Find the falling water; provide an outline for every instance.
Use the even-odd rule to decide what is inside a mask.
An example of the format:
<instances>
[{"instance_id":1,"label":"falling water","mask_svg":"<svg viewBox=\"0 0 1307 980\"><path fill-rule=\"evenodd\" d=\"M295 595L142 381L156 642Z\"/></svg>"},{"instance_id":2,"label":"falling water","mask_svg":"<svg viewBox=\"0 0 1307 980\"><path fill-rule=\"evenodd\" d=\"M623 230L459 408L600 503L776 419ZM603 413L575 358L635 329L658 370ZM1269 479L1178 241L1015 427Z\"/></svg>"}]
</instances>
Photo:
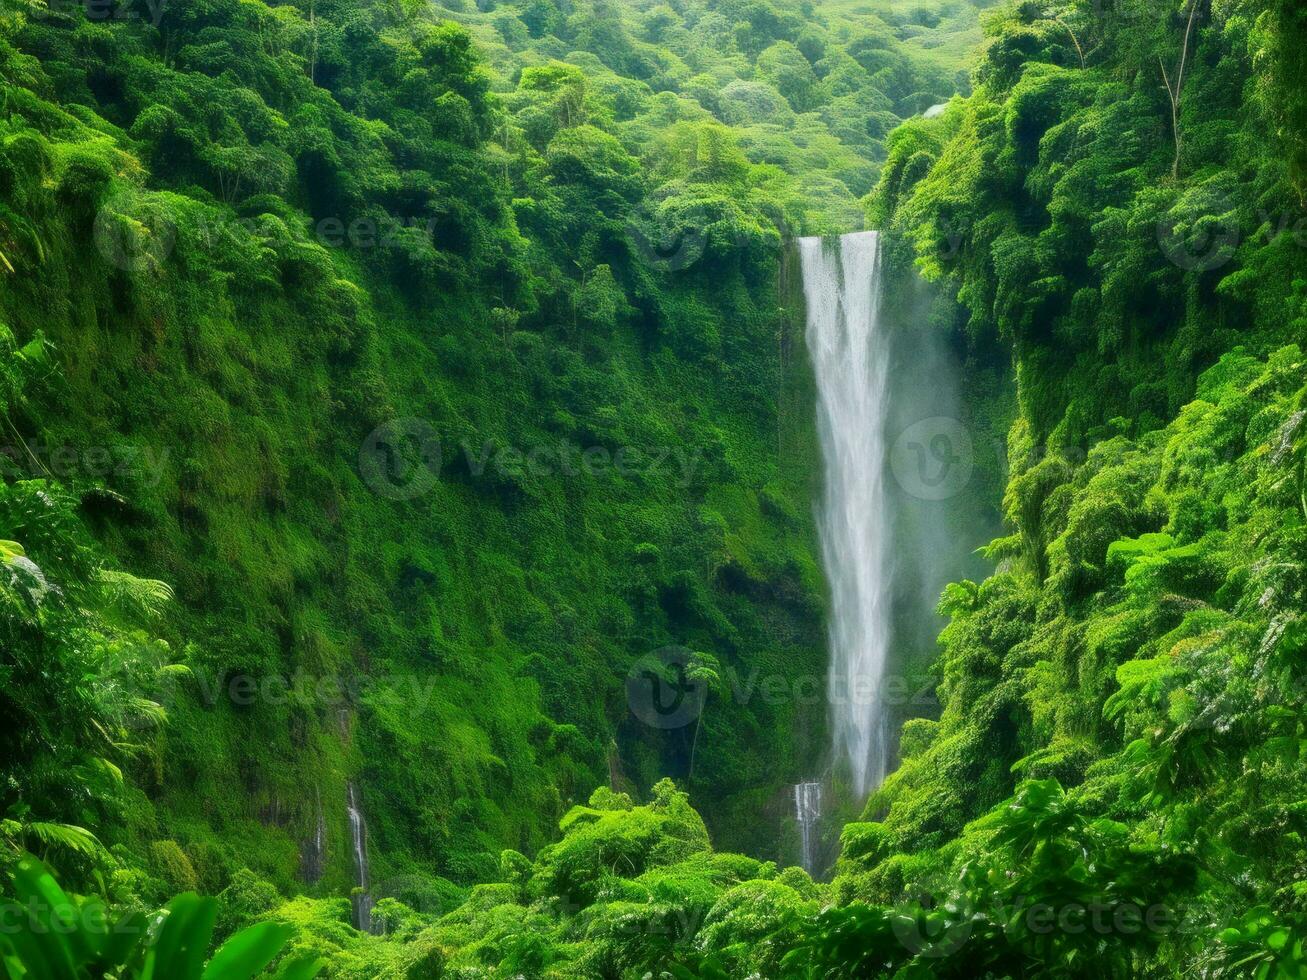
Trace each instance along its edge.
<instances>
[{"instance_id":1,"label":"falling water","mask_svg":"<svg viewBox=\"0 0 1307 980\"><path fill-rule=\"evenodd\" d=\"M355 927L362 931L372 931L372 913L374 902L369 892L369 873L367 851L367 829L359 803L355 784L352 780L347 783L347 803L350 828L357 878L358 889L353 896L353 914Z\"/></svg>"},{"instance_id":2,"label":"falling water","mask_svg":"<svg viewBox=\"0 0 1307 980\"><path fill-rule=\"evenodd\" d=\"M824 462L824 491L819 512L819 531L823 560L831 590L829 698L836 763L848 765L854 792L862 798L881 782L887 767L886 726L880 694L889 643L890 602L885 454L888 349L879 319L881 290L879 236L875 231L842 236L837 247L816 237L799 241L808 314L806 335L818 389L818 424Z\"/></svg>"},{"instance_id":3,"label":"falling water","mask_svg":"<svg viewBox=\"0 0 1307 980\"><path fill-rule=\"evenodd\" d=\"M314 861L314 874L313 881L316 882L321 876L325 867L326 850L325 841L326 830L325 825L325 816L322 808L320 788L316 792L316 824L313 847Z\"/></svg>"},{"instance_id":4,"label":"falling water","mask_svg":"<svg viewBox=\"0 0 1307 980\"><path fill-rule=\"evenodd\" d=\"M796 820L800 828L801 842L801 866L811 875L816 874L815 839L815 825L821 814L821 784L816 782L805 782L794 785Z\"/></svg>"},{"instance_id":5,"label":"falling water","mask_svg":"<svg viewBox=\"0 0 1307 980\"><path fill-rule=\"evenodd\" d=\"M314 884L320 880L324 872L326 863L325 817L322 805L320 788L315 788L315 806L316 822L314 834L311 840L306 843L302 855L302 876L307 883Z\"/></svg>"}]
</instances>

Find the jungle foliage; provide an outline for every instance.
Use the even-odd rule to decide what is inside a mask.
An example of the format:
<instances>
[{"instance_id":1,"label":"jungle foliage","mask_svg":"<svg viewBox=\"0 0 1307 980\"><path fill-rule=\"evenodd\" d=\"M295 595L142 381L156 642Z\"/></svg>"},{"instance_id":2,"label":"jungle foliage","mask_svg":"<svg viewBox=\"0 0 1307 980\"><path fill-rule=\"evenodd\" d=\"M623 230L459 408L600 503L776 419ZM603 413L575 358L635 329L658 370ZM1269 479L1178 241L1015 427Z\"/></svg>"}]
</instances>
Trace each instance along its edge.
<instances>
[{"instance_id":1,"label":"jungle foliage","mask_svg":"<svg viewBox=\"0 0 1307 980\"><path fill-rule=\"evenodd\" d=\"M848 826L835 888L850 910L922 895L939 935L968 930L966 952L934 969L979 968L995 976L1299 976L1304 968L1302 770L1305 547L1304 448L1304 253L1299 113L1302 21L1295 5L1217 1L1154 6L1122 2L1007 5L987 19L988 48L975 72L976 92L933 120L912 120L895 131L870 211L895 234L900 256L956 300L954 325L978 343L1011 349L1019 409L1006 438L1009 475L1004 507L1010 533L985 549L996 570L987 580L950 585L940 604L948 617L935 667L940 714L905 725L900 766L868 803L863 823ZM1053 909L1152 909L1173 921L1144 928L1036 925L1031 902ZM821 935L870 937L882 926L869 910L833 912Z\"/></svg>"},{"instance_id":2,"label":"jungle foliage","mask_svg":"<svg viewBox=\"0 0 1307 980\"><path fill-rule=\"evenodd\" d=\"M538 853L570 806L609 781L640 794L667 772L684 779L724 843L763 854L777 844L755 815L821 751L819 708L724 700L691 732L653 732L629 718L621 679L639 656L668 643L690 644L727 670L817 676L822 666L821 583L810 540L811 397L794 370L795 312L777 301L781 235L843 227L874 180L881 135L925 99L946 99L960 79L921 47L910 17L874 22L876 40L765 4L657 8L521 3L484 10L383 3L7 3L0 23L0 406L4 428L0 514L4 717L0 803L6 860L31 851L59 867L64 887L148 909L183 891L250 895L346 895L357 879L345 799L355 785L368 820L374 892L442 908L496 873L503 845ZM874 103L877 120L837 133L839 97ZM952 6L947 36L971 37L972 9Z\"/></svg>"},{"instance_id":3,"label":"jungle foliage","mask_svg":"<svg viewBox=\"0 0 1307 980\"><path fill-rule=\"evenodd\" d=\"M75 975L136 975L190 919L191 974L231 962L340 977L900 977L1301 976L1307 971L1303 792L1307 735L1307 432L1304 15L1292 0L1076 0L998 3L984 13L985 48L967 76L975 4L778 4L766 0L393 2L220 0L113 8L7 5L0 28L0 410L9 450L0 492L0 841L12 893L66 908L109 907L145 925L112 951L93 936L46 947L34 919L0 937L0 962L16 978L43 956ZM934 283L937 328L988 361L1011 359L1016 414L976 412L1005 428L1007 534L984 549L994 574L948 587L933 686L938 709L903 725L898 768L843 833L832 882L726 849L776 856L768 805L821 754L820 721L794 706L718 697L692 730L656 733L630 718L620 680L637 657L662 644L687 643L713 671L821 672L821 585L811 538L811 407L782 260L785 237L858 226L886 229L897 274ZM369 822L376 936L352 926L346 784L359 786ZM230 678L371 678L344 693L234 698Z\"/></svg>"},{"instance_id":4,"label":"jungle foliage","mask_svg":"<svg viewBox=\"0 0 1307 980\"><path fill-rule=\"evenodd\" d=\"M820 581L810 542L810 399L794 377L795 312L777 302L781 235L846 225L874 178L880 136L918 101L951 95L956 80L886 24L861 64L843 51L861 38L765 4L680 9L522 3L481 10L382 3L9 4L0 34L4 94L0 204L3 491L6 747L0 809L14 845L67 857L83 880L106 862L134 880L125 890L153 903L194 886L216 893L247 868L286 891L347 892L355 876L344 803L349 779L361 787L380 878L451 889L492 876L503 844L539 849L570 805L610 779L639 791L669 772L687 779L723 841L762 852L775 846L752 816L820 750L816 709L728 702L691 735L646 731L627 716L622 678L639 656L672 642L711 652L730 669L813 676L821 672ZM839 97L875 104L878 122L836 132Z\"/></svg>"}]
</instances>

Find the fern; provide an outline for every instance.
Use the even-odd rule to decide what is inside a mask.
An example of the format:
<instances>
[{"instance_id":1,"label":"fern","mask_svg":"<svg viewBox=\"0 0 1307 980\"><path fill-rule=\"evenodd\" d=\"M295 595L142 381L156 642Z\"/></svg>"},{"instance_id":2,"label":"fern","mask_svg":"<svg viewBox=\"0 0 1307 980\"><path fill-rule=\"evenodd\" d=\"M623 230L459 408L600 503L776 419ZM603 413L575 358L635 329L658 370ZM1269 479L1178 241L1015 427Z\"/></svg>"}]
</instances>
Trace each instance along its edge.
<instances>
[{"instance_id":1,"label":"fern","mask_svg":"<svg viewBox=\"0 0 1307 980\"><path fill-rule=\"evenodd\" d=\"M153 620L161 616L164 608L174 597L174 592L167 583L157 580L140 578L123 571L101 569L98 574L102 598L107 606L116 610L121 614L138 617L147 620Z\"/></svg>"},{"instance_id":2,"label":"fern","mask_svg":"<svg viewBox=\"0 0 1307 980\"><path fill-rule=\"evenodd\" d=\"M81 827L69 824L38 821L33 821L24 825L24 831L38 839L46 849L52 847L63 848L90 857L103 853L103 848L98 839L89 831Z\"/></svg>"}]
</instances>

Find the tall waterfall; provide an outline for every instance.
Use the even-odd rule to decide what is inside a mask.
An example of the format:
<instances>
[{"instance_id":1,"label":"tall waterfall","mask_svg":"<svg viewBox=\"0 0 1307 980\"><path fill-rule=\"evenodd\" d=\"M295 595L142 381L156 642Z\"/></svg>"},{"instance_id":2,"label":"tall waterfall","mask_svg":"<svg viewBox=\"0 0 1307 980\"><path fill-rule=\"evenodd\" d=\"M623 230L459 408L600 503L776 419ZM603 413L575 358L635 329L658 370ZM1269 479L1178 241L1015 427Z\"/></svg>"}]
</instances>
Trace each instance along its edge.
<instances>
[{"instance_id":1,"label":"tall waterfall","mask_svg":"<svg viewBox=\"0 0 1307 980\"><path fill-rule=\"evenodd\" d=\"M369 932L373 929L372 914L374 900L368 890L370 886L367 847L367 831L354 780L347 782L347 805L353 851L358 883L358 887L353 897L353 915L355 927L362 931Z\"/></svg>"},{"instance_id":2,"label":"tall waterfall","mask_svg":"<svg viewBox=\"0 0 1307 980\"><path fill-rule=\"evenodd\" d=\"M836 246L819 238L803 238L799 243L808 316L806 335L817 385L819 433L824 463L824 489L819 512L819 531L823 561L831 588L829 698L836 764L847 764L855 793L861 798L877 787L887 771L887 726L880 701L890 637L890 612L888 499L885 486L888 347L880 322L880 246L878 232L844 235Z\"/></svg>"}]
</instances>

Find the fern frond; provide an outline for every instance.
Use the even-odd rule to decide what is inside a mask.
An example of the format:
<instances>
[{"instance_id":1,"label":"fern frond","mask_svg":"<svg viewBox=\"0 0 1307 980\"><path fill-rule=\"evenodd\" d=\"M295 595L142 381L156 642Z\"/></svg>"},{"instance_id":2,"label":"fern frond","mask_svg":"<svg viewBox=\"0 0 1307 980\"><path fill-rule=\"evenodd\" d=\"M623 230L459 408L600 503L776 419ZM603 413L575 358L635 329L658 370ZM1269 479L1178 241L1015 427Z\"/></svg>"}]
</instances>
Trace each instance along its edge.
<instances>
[{"instance_id":1,"label":"fern frond","mask_svg":"<svg viewBox=\"0 0 1307 980\"><path fill-rule=\"evenodd\" d=\"M154 619L161 615L164 606L174 598L174 592L167 583L157 580L140 578L123 571L101 569L98 575L103 597L107 604L123 612L149 619Z\"/></svg>"},{"instance_id":2,"label":"fern frond","mask_svg":"<svg viewBox=\"0 0 1307 980\"><path fill-rule=\"evenodd\" d=\"M143 697L132 697L128 703L129 708L139 722L152 727L160 727L166 723L168 718L166 709L159 703Z\"/></svg>"},{"instance_id":3,"label":"fern frond","mask_svg":"<svg viewBox=\"0 0 1307 980\"><path fill-rule=\"evenodd\" d=\"M25 824L25 830L37 838L46 847L60 847L89 856L95 856L103 850L102 845L92 833L81 827L69 824L36 821Z\"/></svg>"},{"instance_id":4,"label":"fern frond","mask_svg":"<svg viewBox=\"0 0 1307 980\"><path fill-rule=\"evenodd\" d=\"M102 757L96 757L91 760L91 767L106 773L118 786L124 785L124 775L121 769L111 761Z\"/></svg>"}]
</instances>

